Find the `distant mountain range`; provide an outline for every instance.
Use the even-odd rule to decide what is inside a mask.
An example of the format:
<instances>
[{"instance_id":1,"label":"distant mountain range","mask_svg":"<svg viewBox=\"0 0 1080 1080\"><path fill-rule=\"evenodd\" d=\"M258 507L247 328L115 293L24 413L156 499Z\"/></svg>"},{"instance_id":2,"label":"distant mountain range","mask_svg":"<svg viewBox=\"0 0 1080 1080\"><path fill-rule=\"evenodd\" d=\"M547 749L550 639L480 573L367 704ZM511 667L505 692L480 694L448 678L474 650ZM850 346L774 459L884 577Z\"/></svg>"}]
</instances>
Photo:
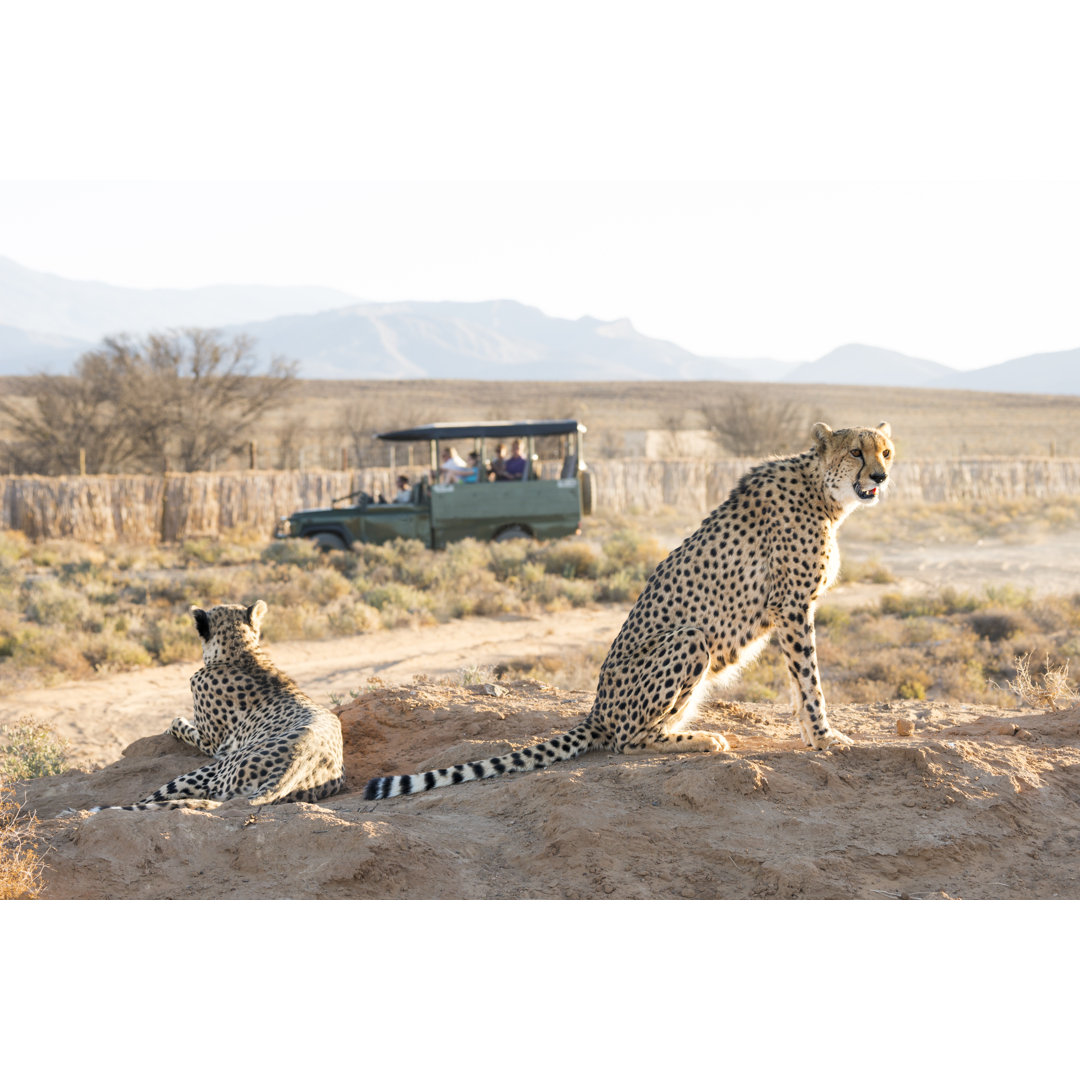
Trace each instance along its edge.
<instances>
[{"instance_id":1,"label":"distant mountain range","mask_svg":"<svg viewBox=\"0 0 1080 1080\"><path fill-rule=\"evenodd\" d=\"M516 301L364 303L338 290L310 287L214 286L195 289L135 289L67 279L26 269L0 256L0 374L68 371L76 358L108 335L197 326L219 328L228 335L243 333L253 338L261 360L280 355L297 361L301 378L355 379L466 378L545 381L674 380L780 381L802 383L945 388L1080 395L1080 349L1024 357L969 372L870 345L846 344L813 361L799 364L768 359L740 360L701 357L675 344L640 334L628 320L561 319Z\"/></svg>"},{"instance_id":2,"label":"distant mountain range","mask_svg":"<svg viewBox=\"0 0 1080 1080\"><path fill-rule=\"evenodd\" d=\"M699 357L672 343L643 336L626 319L608 323L589 317L573 320L549 317L536 309L514 301L358 304L313 315L293 315L261 322L226 326L227 333L246 333L257 340L260 356L282 355L299 359L304 376L318 378L484 378L514 380L626 380L668 378L745 379L747 373L729 362Z\"/></svg>"},{"instance_id":3,"label":"distant mountain range","mask_svg":"<svg viewBox=\"0 0 1080 1080\"><path fill-rule=\"evenodd\" d=\"M0 256L0 374L24 373L34 369L63 370L82 352L98 344L103 336L124 333L137 335L173 327L214 327L229 322L262 320L289 313L312 313L355 302L356 298L334 289L220 285L193 289L137 289L69 279L28 269Z\"/></svg>"}]
</instances>

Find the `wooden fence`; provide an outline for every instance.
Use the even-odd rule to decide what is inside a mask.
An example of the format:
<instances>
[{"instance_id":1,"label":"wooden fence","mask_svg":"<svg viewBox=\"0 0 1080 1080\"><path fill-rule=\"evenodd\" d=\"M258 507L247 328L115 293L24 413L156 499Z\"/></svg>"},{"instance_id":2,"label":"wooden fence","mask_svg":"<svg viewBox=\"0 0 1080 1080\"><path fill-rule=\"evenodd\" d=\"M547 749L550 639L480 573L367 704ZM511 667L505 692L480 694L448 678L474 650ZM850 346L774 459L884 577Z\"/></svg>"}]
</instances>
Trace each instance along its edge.
<instances>
[{"instance_id":1,"label":"wooden fence","mask_svg":"<svg viewBox=\"0 0 1080 1080\"><path fill-rule=\"evenodd\" d=\"M329 505L333 498L356 490L393 492L394 471L385 467L346 471L259 471L131 476L45 477L33 476L0 477L0 528L20 531L33 540L66 537L87 541L168 542L196 536L216 536L238 528L270 537L278 518L295 510ZM1031 497L1050 498L1080 493L1080 459L1035 458L899 462L895 468L889 500L940 502ZM621 460L590 463L597 508L636 513L666 504L702 513L720 503L753 461L669 461Z\"/></svg>"}]
</instances>

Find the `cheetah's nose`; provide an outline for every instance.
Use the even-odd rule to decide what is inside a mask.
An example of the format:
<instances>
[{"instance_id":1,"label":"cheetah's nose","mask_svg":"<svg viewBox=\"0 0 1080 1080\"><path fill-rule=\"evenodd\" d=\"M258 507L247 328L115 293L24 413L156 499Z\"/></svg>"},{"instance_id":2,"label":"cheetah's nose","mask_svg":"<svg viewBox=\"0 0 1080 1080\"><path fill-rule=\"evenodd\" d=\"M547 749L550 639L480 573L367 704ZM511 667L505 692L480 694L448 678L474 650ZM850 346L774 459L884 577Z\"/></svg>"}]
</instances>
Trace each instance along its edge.
<instances>
[{"instance_id":1,"label":"cheetah's nose","mask_svg":"<svg viewBox=\"0 0 1080 1080\"><path fill-rule=\"evenodd\" d=\"M887 474L881 470L870 474L870 478L877 483L883 483L887 478Z\"/></svg>"}]
</instances>

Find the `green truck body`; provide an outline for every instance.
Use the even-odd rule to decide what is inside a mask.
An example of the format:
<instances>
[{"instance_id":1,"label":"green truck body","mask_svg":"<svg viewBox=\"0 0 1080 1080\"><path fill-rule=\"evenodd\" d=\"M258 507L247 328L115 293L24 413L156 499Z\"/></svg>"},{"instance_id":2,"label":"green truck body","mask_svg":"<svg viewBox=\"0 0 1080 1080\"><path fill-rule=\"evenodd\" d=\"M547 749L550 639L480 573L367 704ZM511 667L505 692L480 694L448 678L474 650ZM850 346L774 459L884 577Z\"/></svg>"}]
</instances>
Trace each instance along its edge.
<instances>
[{"instance_id":1,"label":"green truck body","mask_svg":"<svg viewBox=\"0 0 1080 1080\"><path fill-rule=\"evenodd\" d=\"M461 445L471 440L482 463L487 461L487 442L508 443L515 438L527 445L526 461L530 463L522 480L433 483L427 474L413 484L409 503L376 503L358 492L346 497L352 504L296 512L281 521L276 536L308 538L327 549L344 549L355 543L384 543L399 537L419 539L428 547L439 549L467 537L495 541L517 537L552 538L575 534L580 528L581 518L592 509L591 482L582 456L584 426L573 420L435 424L375 436L391 442L427 441L430 445L431 475L438 476L439 445ZM536 440L558 438L561 452L558 465L548 467L560 475L547 478L539 474L534 451Z\"/></svg>"}]
</instances>

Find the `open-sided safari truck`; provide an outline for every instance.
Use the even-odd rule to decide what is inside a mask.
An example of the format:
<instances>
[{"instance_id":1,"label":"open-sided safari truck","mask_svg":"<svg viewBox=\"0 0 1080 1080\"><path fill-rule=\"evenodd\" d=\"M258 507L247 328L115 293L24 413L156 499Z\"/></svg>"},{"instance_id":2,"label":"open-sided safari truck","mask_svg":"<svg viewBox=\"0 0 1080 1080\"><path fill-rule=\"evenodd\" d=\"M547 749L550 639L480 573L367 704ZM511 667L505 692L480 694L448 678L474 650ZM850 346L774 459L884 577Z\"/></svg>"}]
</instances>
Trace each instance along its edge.
<instances>
[{"instance_id":1,"label":"open-sided safari truck","mask_svg":"<svg viewBox=\"0 0 1080 1080\"><path fill-rule=\"evenodd\" d=\"M378 439L394 443L428 442L430 472L414 479L408 503L380 503L357 491L334 501L332 508L299 511L280 521L276 536L309 538L325 549L345 549L355 542L382 543L398 537L417 538L433 549L467 537L494 541L518 537L557 538L578 532L583 514L592 513L592 486L583 458L584 425L575 420L532 420L515 422L437 423L376 435ZM451 446L466 453L475 450L481 464L476 482L438 482L442 448ZM514 440L521 440L527 467L521 480L488 480L491 453L499 443L508 445ZM536 451L543 449L543 463Z\"/></svg>"}]
</instances>

